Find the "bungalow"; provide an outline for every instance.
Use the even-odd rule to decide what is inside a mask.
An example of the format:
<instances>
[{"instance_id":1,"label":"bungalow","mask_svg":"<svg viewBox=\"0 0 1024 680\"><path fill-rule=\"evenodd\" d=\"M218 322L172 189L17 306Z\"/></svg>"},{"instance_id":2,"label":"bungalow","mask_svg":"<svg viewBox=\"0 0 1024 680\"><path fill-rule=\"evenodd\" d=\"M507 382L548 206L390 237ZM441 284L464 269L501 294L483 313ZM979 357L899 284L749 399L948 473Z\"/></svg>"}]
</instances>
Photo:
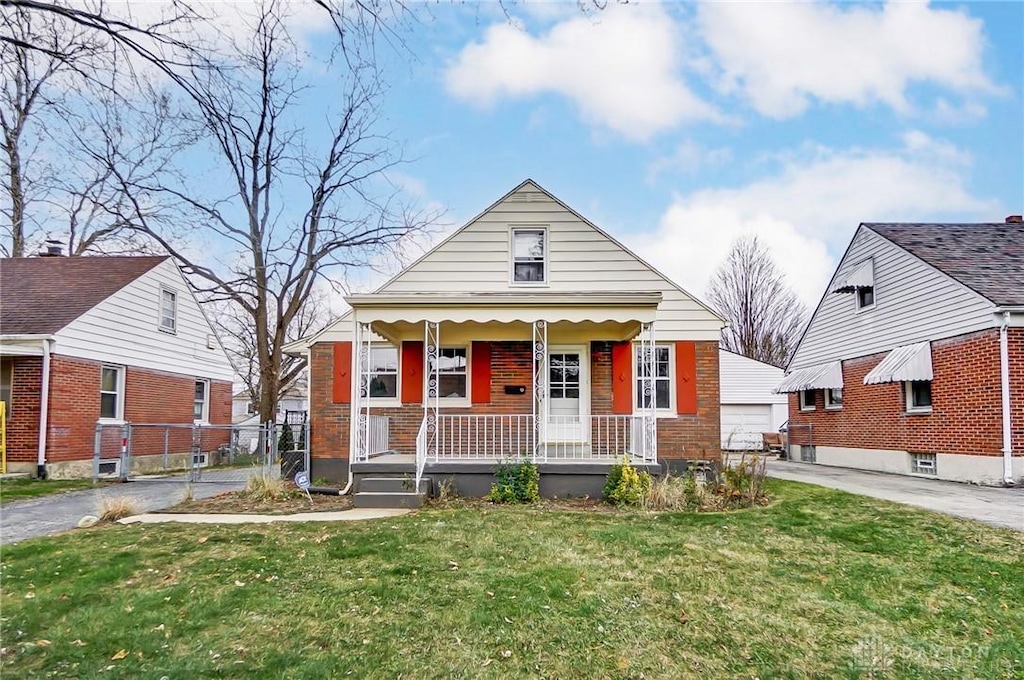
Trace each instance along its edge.
<instances>
[{"instance_id":1,"label":"bungalow","mask_svg":"<svg viewBox=\"0 0 1024 680\"><path fill-rule=\"evenodd\" d=\"M119 441L121 424L131 421L147 423L230 424L232 366L185 279L170 257L62 257L52 256L0 259L0 398L6 407L6 421L2 423L7 439L6 470L58 478L92 476L98 425Z\"/></svg>"},{"instance_id":2,"label":"bungalow","mask_svg":"<svg viewBox=\"0 0 1024 680\"><path fill-rule=\"evenodd\" d=\"M1016 216L1003 223L971 224L860 224L800 341L779 392L789 394L789 430L793 458L824 464L985 484L1010 484L1024 479L1024 449L1024 228Z\"/></svg>"},{"instance_id":3,"label":"bungalow","mask_svg":"<svg viewBox=\"0 0 1024 680\"><path fill-rule=\"evenodd\" d=\"M530 179L525 181L373 293L347 296L351 311L325 330L287 348L309 358L311 475L354 484L357 502L389 504L387 485L378 478L415 477L417 492L443 479L452 481L462 495L486 494L497 460L530 460L540 464L542 494L599 494L609 465L623 456L652 470L684 469L690 461L720 460L719 339L724 322L718 315Z\"/></svg>"}]
</instances>

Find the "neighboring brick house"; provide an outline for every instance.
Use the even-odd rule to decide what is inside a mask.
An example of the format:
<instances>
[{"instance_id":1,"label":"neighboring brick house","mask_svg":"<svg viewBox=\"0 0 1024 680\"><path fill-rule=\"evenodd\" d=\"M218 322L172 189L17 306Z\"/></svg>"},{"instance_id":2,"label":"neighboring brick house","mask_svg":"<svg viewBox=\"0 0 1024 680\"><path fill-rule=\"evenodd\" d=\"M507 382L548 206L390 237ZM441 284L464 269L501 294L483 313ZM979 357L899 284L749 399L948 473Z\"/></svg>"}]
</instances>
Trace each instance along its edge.
<instances>
[{"instance_id":1,"label":"neighboring brick house","mask_svg":"<svg viewBox=\"0 0 1024 680\"><path fill-rule=\"evenodd\" d=\"M41 257L0 259L0 397L7 405L7 471L54 477L91 477L96 425L102 423L117 437L117 424L125 422L191 424L195 422L218 424L231 422L231 364L181 272L169 257Z\"/></svg>"},{"instance_id":2,"label":"neighboring brick house","mask_svg":"<svg viewBox=\"0 0 1024 680\"><path fill-rule=\"evenodd\" d=\"M309 356L312 475L343 482L353 474L358 488L360 470L383 472L387 462L417 478L451 474L464 494L487 490L495 460L511 458L539 461L543 493L599 492L609 463L625 455L655 471L696 461L720 460L719 344L722 318L535 183L528 179L372 294L348 296L352 311L324 331L289 347L288 352ZM574 485L569 482L584 472L594 477ZM471 471L481 475L474 486Z\"/></svg>"},{"instance_id":3,"label":"neighboring brick house","mask_svg":"<svg viewBox=\"0 0 1024 680\"><path fill-rule=\"evenodd\" d=\"M1013 216L1004 223L976 224L860 224L803 336L779 391L789 393L790 437L793 458L832 465L986 484L1021 483L1024 471L1024 226Z\"/></svg>"}]
</instances>

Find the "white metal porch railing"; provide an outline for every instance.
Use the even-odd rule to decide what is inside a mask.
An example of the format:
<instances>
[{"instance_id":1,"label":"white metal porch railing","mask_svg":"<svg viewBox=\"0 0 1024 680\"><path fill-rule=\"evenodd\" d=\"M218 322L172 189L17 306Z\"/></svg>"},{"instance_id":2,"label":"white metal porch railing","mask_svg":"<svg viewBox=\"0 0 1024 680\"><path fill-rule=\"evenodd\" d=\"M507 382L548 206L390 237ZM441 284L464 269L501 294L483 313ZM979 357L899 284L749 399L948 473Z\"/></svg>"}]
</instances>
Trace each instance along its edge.
<instances>
[{"instance_id":1,"label":"white metal porch railing","mask_svg":"<svg viewBox=\"0 0 1024 680\"><path fill-rule=\"evenodd\" d=\"M365 452L361 459L366 460L371 456L385 453L390 450L389 437L390 417L381 415L364 415L360 424L364 429L365 445Z\"/></svg>"},{"instance_id":2,"label":"white metal porch railing","mask_svg":"<svg viewBox=\"0 0 1024 680\"><path fill-rule=\"evenodd\" d=\"M417 463L422 450L424 462L429 458L436 460L526 459L555 460L614 460L626 455L638 462L656 462L656 427L653 421L648 422L644 416L614 415L568 416L550 416L541 428L535 429L533 415L440 415L437 420L436 441L427 442L426 434L421 427L424 438L422 443L417 439ZM544 443L540 448L534 446L538 430Z\"/></svg>"}]
</instances>

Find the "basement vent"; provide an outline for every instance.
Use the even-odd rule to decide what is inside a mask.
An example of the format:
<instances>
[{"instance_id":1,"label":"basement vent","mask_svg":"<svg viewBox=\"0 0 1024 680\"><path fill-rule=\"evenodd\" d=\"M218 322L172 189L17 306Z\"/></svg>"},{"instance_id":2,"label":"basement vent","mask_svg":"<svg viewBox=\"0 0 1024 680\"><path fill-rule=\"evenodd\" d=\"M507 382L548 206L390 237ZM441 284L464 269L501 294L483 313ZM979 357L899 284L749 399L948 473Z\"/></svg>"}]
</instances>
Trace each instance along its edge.
<instances>
[{"instance_id":1,"label":"basement vent","mask_svg":"<svg viewBox=\"0 0 1024 680\"><path fill-rule=\"evenodd\" d=\"M101 477L112 477L119 476L121 462L119 458L117 459L101 459L98 463L98 475Z\"/></svg>"},{"instance_id":2,"label":"basement vent","mask_svg":"<svg viewBox=\"0 0 1024 680\"><path fill-rule=\"evenodd\" d=\"M911 469L912 473L929 475L933 476L937 474L936 459L936 454L920 453L911 453Z\"/></svg>"},{"instance_id":3,"label":"basement vent","mask_svg":"<svg viewBox=\"0 0 1024 680\"><path fill-rule=\"evenodd\" d=\"M816 453L814 445L800 445L800 460L803 462L816 463Z\"/></svg>"},{"instance_id":4,"label":"basement vent","mask_svg":"<svg viewBox=\"0 0 1024 680\"><path fill-rule=\"evenodd\" d=\"M191 465L193 468L198 467L206 467L208 464L208 453L192 453L192 461Z\"/></svg>"}]
</instances>

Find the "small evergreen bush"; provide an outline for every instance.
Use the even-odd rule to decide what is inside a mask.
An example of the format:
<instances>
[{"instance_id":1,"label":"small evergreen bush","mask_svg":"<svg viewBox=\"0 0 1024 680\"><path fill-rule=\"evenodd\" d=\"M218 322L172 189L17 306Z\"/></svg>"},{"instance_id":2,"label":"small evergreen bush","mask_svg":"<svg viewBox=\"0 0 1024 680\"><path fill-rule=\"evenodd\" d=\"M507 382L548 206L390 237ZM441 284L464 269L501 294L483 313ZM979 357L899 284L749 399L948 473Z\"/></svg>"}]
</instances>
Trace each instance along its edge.
<instances>
[{"instance_id":1,"label":"small evergreen bush","mask_svg":"<svg viewBox=\"0 0 1024 680\"><path fill-rule=\"evenodd\" d=\"M510 462L500 464L495 472L496 482L492 484L488 499L495 503L532 503L540 501L539 486L539 470L534 463L527 461L518 463Z\"/></svg>"},{"instance_id":2,"label":"small evergreen bush","mask_svg":"<svg viewBox=\"0 0 1024 680\"><path fill-rule=\"evenodd\" d=\"M649 472L637 470L630 462L628 458L624 456L620 463L616 464L609 473L604 488L604 496L609 502L618 505L638 506L649 494L651 487L652 480Z\"/></svg>"},{"instance_id":3,"label":"small evergreen bush","mask_svg":"<svg viewBox=\"0 0 1024 680\"><path fill-rule=\"evenodd\" d=\"M291 427L286 423L282 425L282 427L278 442L278 452L282 453L294 450L294 439Z\"/></svg>"}]
</instances>

